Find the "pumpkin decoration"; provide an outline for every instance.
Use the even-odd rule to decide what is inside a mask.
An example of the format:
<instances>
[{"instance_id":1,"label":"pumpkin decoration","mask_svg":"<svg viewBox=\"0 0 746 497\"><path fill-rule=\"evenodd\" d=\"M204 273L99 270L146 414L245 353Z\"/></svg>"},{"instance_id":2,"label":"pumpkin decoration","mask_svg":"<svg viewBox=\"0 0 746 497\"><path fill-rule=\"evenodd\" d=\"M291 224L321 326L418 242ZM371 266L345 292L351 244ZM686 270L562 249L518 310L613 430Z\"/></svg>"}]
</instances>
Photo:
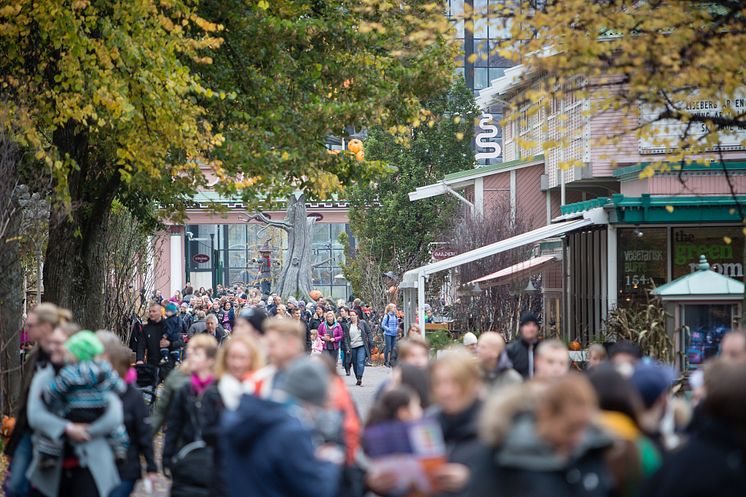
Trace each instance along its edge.
<instances>
[{"instance_id":1,"label":"pumpkin decoration","mask_svg":"<svg viewBox=\"0 0 746 497\"><path fill-rule=\"evenodd\" d=\"M353 139L349 141L348 146L348 150L354 154L357 154L363 150L363 144L361 140L357 139Z\"/></svg>"},{"instance_id":2,"label":"pumpkin decoration","mask_svg":"<svg viewBox=\"0 0 746 497\"><path fill-rule=\"evenodd\" d=\"M580 351L582 350L582 346L580 342L576 340L573 340L569 345L569 349L573 351Z\"/></svg>"},{"instance_id":3,"label":"pumpkin decoration","mask_svg":"<svg viewBox=\"0 0 746 497\"><path fill-rule=\"evenodd\" d=\"M374 346L372 352L373 355L375 355L379 353L379 350L377 346Z\"/></svg>"},{"instance_id":4,"label":"pumpkin decoration","mask_svg":"<svg viewBox=\"0 0 746 497\"><path fill-rule=\"evenodd\" d=\"M15 426L15 417L3 416L2 420L2 424L0 428L0 434L5 440L7 443L7 439L11 436Z\"/></svg>"},{"instance_id":5,"label":"pumpkin decoration","mask_svg":"<svg viewBox=\"0 0 746 497\"><path fill-rule=\"evenodd\" d=\"M364 151L362 149L355 154L357 162L358 161L363 161L365 157Z\"/></svg>"},{"instance_id":6,"label":"pumpkin decoration","mask_svg":"<svg viewBox=\"0 0 746 497\"><path fill-rule=\"evenodd\" d=\"M323 296L322 292L318 290L313 290L309 292L309 296L315 301L316 301Z\"/></svg>"}]
</instances>

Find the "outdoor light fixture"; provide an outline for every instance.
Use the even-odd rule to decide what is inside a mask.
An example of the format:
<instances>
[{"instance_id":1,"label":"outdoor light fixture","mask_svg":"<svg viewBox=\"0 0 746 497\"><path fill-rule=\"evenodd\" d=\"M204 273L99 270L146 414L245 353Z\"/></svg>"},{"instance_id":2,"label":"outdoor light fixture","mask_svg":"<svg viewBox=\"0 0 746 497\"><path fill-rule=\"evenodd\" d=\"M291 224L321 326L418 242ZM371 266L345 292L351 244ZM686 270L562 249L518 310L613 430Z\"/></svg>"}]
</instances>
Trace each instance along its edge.
<instances>
[{"instance_id":1,"label":"outdoor light fixture","mask_svg":"<svg viewBox=\"0 0 746 497\"><path fill-rule=\"evenodd\" d=\"M525 289L524 288L524 293L528 293L530 294L535 293L539 290L534 286L533 281L529 280L527 285Z\"/></svg>"},{"instance_id":2,"label":"outdoor light fixture","mask_svg":"<svg viewBox=\"0 0 746 497\"><path fill-rule=\"evenodd\" d=\"M634 231L633 230L634 235L638 238L642 238L644 235L644 233L640 230L639 225L636 225Z\"/></svg>"}]
</instances>

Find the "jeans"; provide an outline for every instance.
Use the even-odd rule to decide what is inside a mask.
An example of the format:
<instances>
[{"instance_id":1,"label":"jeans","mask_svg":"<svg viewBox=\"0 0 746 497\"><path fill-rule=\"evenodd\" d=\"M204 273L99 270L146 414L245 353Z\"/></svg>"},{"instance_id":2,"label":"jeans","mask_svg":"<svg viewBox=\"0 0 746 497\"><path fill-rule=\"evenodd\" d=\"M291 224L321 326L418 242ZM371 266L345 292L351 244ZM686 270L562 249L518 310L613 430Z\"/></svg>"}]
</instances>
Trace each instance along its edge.
<instances>
[{"instance_id":1,"label":"jeans","mask_svg":"<svg viewBox=\"0 0 746 497\"><path fill-rule=\"evenodd\" d=\"M390 362L393 356L393 353L396 342L396 336L388 335L384 335L385 342L384 355L384 361L385 365L390 365Z\"/></svg>"},{"instance_id":2,"label":"jeans","mask_svg":"<svg viewBox=\"0 0 746 497\"><path fill-rule=\"evenodd\" d=\"M122 480L118 486L114 488L109 495L109 497L129 497L133 492L136 481L134 480Z\"/></svg>"},{"instance_id":3,"label":"jeans","mask_svg":"<svg viewBox=\"0 0 746 497\"><path fill-rule=\"evenodd\" d=\"M366 353L366 349L364 346L360 346L351 349L352 366L355 373L356 379L361 380L363 377L365 366Z\"/></svg>"},{"instance_id":4,"label":"jeans","mask_svg":"<svg viewBox=\"0 0 746 497\"><path fill-rule=\"evenodd\" d=\"M31 463L33 452L33 448L30 434L25 434L19 441L16 447L10 466L10 475L6 483L6 489L8 497L24 497L28 495L30 490L30 484L25 474Z\"/></svg>"}]
</instances>

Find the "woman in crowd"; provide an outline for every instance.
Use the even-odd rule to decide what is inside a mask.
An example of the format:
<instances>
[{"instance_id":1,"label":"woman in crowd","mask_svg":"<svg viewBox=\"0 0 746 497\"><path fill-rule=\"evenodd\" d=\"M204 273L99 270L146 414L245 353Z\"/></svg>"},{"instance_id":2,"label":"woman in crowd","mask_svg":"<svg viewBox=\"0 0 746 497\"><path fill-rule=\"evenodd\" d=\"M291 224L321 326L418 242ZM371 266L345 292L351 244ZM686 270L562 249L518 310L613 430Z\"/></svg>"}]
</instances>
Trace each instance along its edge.
<instances>
[{"instance_id":1,"label":"woman in crowd","mask_svg":"<svg viewBox=\"0 0 746 497\"><path fill-rule=\"evenodd\" d=\"M228 300L226 300L223 305L222 312L218 314L218 321L222 326L225 331L230 332L234 324L235 318L235 312L232 303Z\"/></svg>"},{"instance_id":2,"label":"woman in crowd","mask_svg":"<svg viewBox=\"0 0 746 497\"><path fill-rule=\"evenodd\" d=\"M420 328L417 324L411 324L405 336L408 337L418 336L422 337L422 332Z\"/></svg>"},{"instance_id":3,"label":"woman in crowd","mask_svg":"<svg viewBox=\"0 0 746 497\"><path fill-rule=\"evenodd\" d=\"M601 365L592 369L589 378L598 398L600 410L599 424L615 437L615 443L608 455L609 466L615 477L620 497L637 497L640 493L643 483L660 467L661 457L655 445L643 432L640 425L640 414L642 410L642 400L630 381L625 378L611 365Z\"/></svg>"},{"instance_id":4,"label":"woman in crowd","mask_svg":"<svg viewBox=\"0 0 746 497\"><path fill-rule=\"evenodd\" d=\"M35 375L30 388L27 411L29 425L35 433L34 440L37 434L53 440L65 439L62 457L52 459L52 467L41 467L41 455L35 448L33 460L28 472L33 495L52 497L107 497L120 482L113 452L107 438L123 423L122 404L117 394L109 393L107 397L107 406L103 414L91 424L72 423L51 413L41 396L65 364L65 342L69 337L64 328L57 327L47 339L47 350L49 354L49 365ZM68 327L71 336L78 327Z\"/></svg>"},{"instance_id":5,"label":"woman in crowd","mask_svg":"<svg viewBox=\"0 0 746 497\"><path fill-rule=\"evenodd\" d=\"M325 313L323 305L316 305L313 316L311 318L309 324L310 329L318 329L319 325L324 322L325 317Z\"/></svg>"},{"instance_id":6,"label":"woman in crowd","mask_svg":"<svg viewBox=\"0 0 746 497\"><path fill-rule=\"evenodd\" d=\"M396 340L399 332L399 320L397 316L395 304L392 303L387 305L385 314L381 322L381 326L383 330L385 344L384 353L384 366L388 367L392 367L392 357L395 351Z\"/></svg>"},{"instance_id":7,"label":"woman in crowd","mask_svg":"<svg viewBox=\"0 0 746 497\"><path fill-rule=\"evenodd\" d=\"M370 357L369 342L371 338L369 325L364 321L360 320L359 315L354 311L349 314L349 322L345 330L345 337L344 342L346 347L345 356L347 363L351 365L354 371L358 386L361 386L365 367L366 358ZM348 371L350 366L346 365Z\"/></svg>"},{"instance_id":8,"label":"woman in crowd","mask_svg":"<svg viewBox=\"0 0 746 497\"><path fill-rule=\"evenodd\" d=\"M212 451L217 437L218 426L214 422L222 408L222 402L217 391L207 388L214 382L214 371L218 347L217 340L208 334L199 334L192 338L187 346L191 375L189 381L176 392L169 408L163 452L162 466L165 473L172 478L171 496L176 497L206 494L213 484L214 471ZM189 443L191 451L183 450Z\"/></svg>"},{"instance_id":9,"label":"woman in crowd","mask_svg":"<svg viewBox=\"0 0 746 497\"><path fill-rule=\"evenodd\" d=\"M463 348L455 348L445 351L432 366L431 375L432 400L435 408L433 413L442 429L447 451L447 464L441 467L436 477L443 496L465 496L471 468L483 452L483 447L478 438L478 417L482 404L479 395L481 391L481 375L478 363L475 357Z\"/></svg>"},{"instance_id":10,"label":"woman in crowd","mask_svg":"<svg viewBox=\"0 0 746 497\"><path fill-rule=\"evenodd\" d=\"M132 355L129 349L121 345L105 345L106 352L114 370L126 381L127 387L125 393L121 395L123 410L124 423L129 439L126 459L118 465L121 483L108 497L128 497L133 492L136 481L142 477L141 457L145 458L147 477L151 485L155 482L157 474L157 468L153 454L152 431L149 421L148 411L141 393L133 384L136 380L136 375L131 367L132 362Z\"/></svg>"},{"instance_id":11,"label":"woman in crowd","mask_svg":"<svg viewBox=\"0 0 746 497\"><path fill-rule=\"evenodd\" d=\"M569 373L548 384L531 383L507 386L493 393L486 403L481 422L481 439L489 449L474 466L469 493L469 497L610 497L614 489L613 479L606 466L605 455L612 443L608 435L591 423L598 409L593 388L584 376Z\"/></svg>"},{"instance_id":12,"label":"woman in crowd","mask_svg":"<svg viewBox=\"0 0 746 497\"><path fill-rule=\"evenodd\" d=\"M325 351L333 360L336 366L339 355L340 342L343 340L343 330L341 325L337 322L333 311L328 311L325 316L325 321L320 324L318 328L318 332L325 345Z\"/></svg>"}]
</instances>

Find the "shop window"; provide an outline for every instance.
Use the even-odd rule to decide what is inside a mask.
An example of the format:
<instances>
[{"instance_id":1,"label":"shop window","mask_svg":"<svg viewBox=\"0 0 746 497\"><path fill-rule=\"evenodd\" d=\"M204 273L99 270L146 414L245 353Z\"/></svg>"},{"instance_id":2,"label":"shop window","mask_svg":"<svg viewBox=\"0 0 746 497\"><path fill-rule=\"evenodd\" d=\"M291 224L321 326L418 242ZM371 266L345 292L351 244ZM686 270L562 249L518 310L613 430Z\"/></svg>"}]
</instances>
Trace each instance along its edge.
<instances>
[{"instance_id":1,"label":"shop window","mask_svg":"<svg viewBox=\"0 0 746 497\"><path fill-rule=\"evenodd\" d=\"M738 279L743 281L743 248L744 240L741 226L723 226L719 227L712 227L672 228L672 278L676 279L695 270L701 255L705 256L713 269L723 275Z\"/></svg>"},{"instance_id":2,"label":"shop window","mask_svg":"<svg viewBox=\"0 0 746 497\"><path fill-rule=\"evenodd\" d=\"M618 230L618 263L617 268L619 297L618 301L620 306L643 300L645 292L667 282L667 228L625 228Z\"/></svg>"}]
</instances>

